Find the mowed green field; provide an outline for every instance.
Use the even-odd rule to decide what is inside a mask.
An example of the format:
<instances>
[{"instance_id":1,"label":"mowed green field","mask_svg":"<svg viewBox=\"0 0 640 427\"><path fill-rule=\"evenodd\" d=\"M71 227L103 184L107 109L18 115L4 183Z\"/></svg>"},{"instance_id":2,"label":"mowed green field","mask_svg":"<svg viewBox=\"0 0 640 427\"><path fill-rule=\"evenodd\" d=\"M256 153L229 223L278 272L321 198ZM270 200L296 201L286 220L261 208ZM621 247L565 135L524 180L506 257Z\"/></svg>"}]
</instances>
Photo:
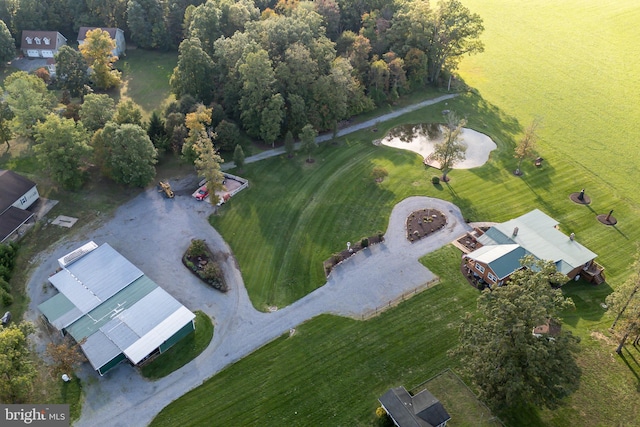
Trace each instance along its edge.
<instances>
[{"instance_id":1,"label":"mowed green field","mask_svg":"<svg viewBox=\"0 0 640 427\"><path fill-rule=\"evenodd\" d=\"M524 127L536 116L543 118L544 126L541 132L540 152L544 158L549 151L555 151L569 162L593 175L588 181L576 183L576 187L590 189L592 180L601 180L609 185L609 190L637 203L640 197L637 184L640 180L640 56L637 51L640 44L640 4L635 0L602 1L598 0L529 0L525 2L508 0L463 0L464 4L483 18L485 29L482 39L487 47L484 53L463 59L460 74L469 85L479 90L484 99L517 118Z\"/></svg>"},{"instance_id":2,"label":"mowed green field","mask_svg":"<svg viewBox=\"0 0 640 427\"><path fill-rule=\"evenodd\" d=\"M633 2L543 1L522 2L465 0L465 4L484 18L486 53L463 60L461 70L464 80L479 91L480 96L466 95L446 105L428 108L378 126L379 132L364 131L346 138L338 146L326 145L314 156L316 163L308 166L300 155L293 160L279 158L245 166L247 176L253 186L236 197L211 221L233 248L255 307L289 304L323 283L321 262L348 242L385 228L393 204L410 195L427 195L454 201L471 221L504 221L537 207L557 219L564 233L576 232L577 240L599 254L598 260L606 267L607 283L596 287L574 281L562 288L576 303L576 310L565 314L565 327L583 338L578 362L583 371L579 390L558 409L515 408L499 415L510 425L597 426L612 425L639 426L640 351L627 345L621 358L614 354L616 342L607 331L612 320L601 306L608 294L629 276L628 267L640 236L640 197L637 193L640 157L636 148L638 137L639 58L634 54L640 35L635 29L640 10ZM456 344L455 326L465 312L474 310L477 292L467 287L457 273L459 252L449 247L427 257L426 264L442 277L442 283L377 318L364 322L325 316L303 324L292 338L282 337L230 367L168 407L156 419L153 425L168 425L178 420L196 425L214 419L228 425L372 425L378 396L390 387L402 384L409 389L446 367L458 368L458 361L447 357L446 351ZM467 115L470 127L489 134L499 146L485 167L451 173L451 184L436 188L427 181L435 172L422 166L418 156L370 144L394 124L440 120L443 107ZM539 170L527 161L522 179L514 177L513 148L522 131L536 115L544 119L539 149L546 162ZM574 205L567 196L585 187L592 200L591 206ZM613 208L620 223L615 227L604 227L594 217ZM390 176L380 185L373 184L369 174L375 164L387 168Z\"/></svg>"}]
</instances>

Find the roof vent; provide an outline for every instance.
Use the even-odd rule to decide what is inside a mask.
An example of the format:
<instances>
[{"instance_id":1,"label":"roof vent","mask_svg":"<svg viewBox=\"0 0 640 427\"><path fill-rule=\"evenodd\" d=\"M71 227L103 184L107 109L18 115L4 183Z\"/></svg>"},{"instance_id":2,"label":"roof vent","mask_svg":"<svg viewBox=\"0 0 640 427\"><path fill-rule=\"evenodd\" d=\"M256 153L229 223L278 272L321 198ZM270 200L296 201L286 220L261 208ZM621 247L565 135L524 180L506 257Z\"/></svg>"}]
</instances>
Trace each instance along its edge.
<instances>
[{"instance_id":1,"label":"roof vent","mask_svg":"<svg viewBox=\"0 0 640 427\"><path fill-rule=\"evenodd\" d=\"M571 241L575 240L575 234L573 233L571 233L569 237Z\"/></svg>"},{"instance_id":2,"label":"roof vent","mask_svg":"<svg viewBox=\"0 0 640 427\"><path fill-rule=\"evenodd\" d=\"M519 229L518 227L515 227L513 231L513 236L517 236Z\"/></svg>"}]
</instances>

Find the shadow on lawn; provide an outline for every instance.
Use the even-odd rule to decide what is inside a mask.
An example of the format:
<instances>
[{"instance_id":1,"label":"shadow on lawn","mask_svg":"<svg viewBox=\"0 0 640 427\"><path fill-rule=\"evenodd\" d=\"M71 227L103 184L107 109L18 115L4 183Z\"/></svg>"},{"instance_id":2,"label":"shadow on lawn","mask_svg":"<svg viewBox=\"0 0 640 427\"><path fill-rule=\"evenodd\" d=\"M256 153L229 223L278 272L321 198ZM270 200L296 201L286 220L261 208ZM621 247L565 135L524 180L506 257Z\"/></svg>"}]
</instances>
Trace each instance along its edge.
<instances>
[{"instance_id":1,"label":"shadow on lawn","mask_svg":"<svg viewBox=\"0 0 640 427\"><path fill-rule=\"evenodd\" d=\"M640 350L635 346L631 345L626 345L623 347L623 351L620 355L620 357L627 366L631 372L635 377L637 381L637 390L640 391L640 364L638 360L640 357Z\"/></svg>"},{"instance_id":2,"label":"shadow on lawn","mask_svg":"<svg viewBox=\"0 0 640 427\"><path fill-rule=\"evenodd\" d=\"M578 281L572 281L564 285L562 290L565 297L569 297L574 301L575 309L563 313L563 322L577 328L579 319L595 322L600 321L605 314L607 310L601 305L605 302L606 298L613 290L607 282L597 285L591 284L582 279Z\"/></svg>"}]
</instances>

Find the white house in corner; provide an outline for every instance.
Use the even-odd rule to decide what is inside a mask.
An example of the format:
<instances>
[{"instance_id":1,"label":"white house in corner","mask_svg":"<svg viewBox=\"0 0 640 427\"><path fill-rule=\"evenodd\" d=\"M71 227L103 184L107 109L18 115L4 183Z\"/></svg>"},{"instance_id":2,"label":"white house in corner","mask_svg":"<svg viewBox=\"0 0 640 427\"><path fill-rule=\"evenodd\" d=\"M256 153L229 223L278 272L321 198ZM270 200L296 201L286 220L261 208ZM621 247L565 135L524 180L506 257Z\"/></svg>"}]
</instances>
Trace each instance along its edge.
<instances>
[{"instance_id":1,"label":"white house in corner","mask_svg":"<svg viewBox=\"0 0 640 427\"><path fill-rule=\"evenodd\" d=\"M60 47L67 44L67 40L61 33L54 31L38 31L22 30L21 49L25 57L32 58L53 58L58 51Z\"/></svg>"},{"instance_id":2,"label":"white house in corner","mask_svg":"<svg viewBox=\"0 0 640 427\"><path fill-rule=\"evenodd\" d=\"M91 30L100 29L107 32L110 36L112 40L115 40L117 46L112 50L112 54L119 57L125 55L126 45L125 38L123 30L116 28L90 27L80 27L78 35L78 45L82 45L84 42L86 37L86 33Z\"/></svg>"}]
</instances>

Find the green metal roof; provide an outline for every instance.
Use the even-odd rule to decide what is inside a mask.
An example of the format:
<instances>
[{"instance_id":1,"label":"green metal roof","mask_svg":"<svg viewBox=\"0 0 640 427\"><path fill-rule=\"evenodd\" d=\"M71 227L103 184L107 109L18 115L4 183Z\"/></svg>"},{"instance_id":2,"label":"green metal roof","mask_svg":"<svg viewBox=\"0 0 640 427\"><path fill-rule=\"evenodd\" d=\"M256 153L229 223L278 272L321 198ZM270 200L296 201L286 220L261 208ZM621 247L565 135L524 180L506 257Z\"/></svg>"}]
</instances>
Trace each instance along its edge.
<instances>
[{"instance_id":1,"label":"green metal roof","mask_svg":"<svg viewBox=\"0 0 640 427\"><path fill-rule=\"evenodd\" d=\"M64 294L60 293L44 302L38 306L39 310L45 315L49 322L53 324L56 323L56 320L62 318L66 314L76 309L75 305L74 305Z\"/></svg>"},{"instance_id":2,"label":"green metal roof","mask_svg":"<svg viewBox=\"0 0 640 427\"><path fill-rule=\"evenodd\" d=\"M68 327L67 330L73 337L78 342L91 335L97 331L119 313L132 306L158 287L151 279L143 275L128 286L123 289Z\"/></svg>"}]
</instances>

